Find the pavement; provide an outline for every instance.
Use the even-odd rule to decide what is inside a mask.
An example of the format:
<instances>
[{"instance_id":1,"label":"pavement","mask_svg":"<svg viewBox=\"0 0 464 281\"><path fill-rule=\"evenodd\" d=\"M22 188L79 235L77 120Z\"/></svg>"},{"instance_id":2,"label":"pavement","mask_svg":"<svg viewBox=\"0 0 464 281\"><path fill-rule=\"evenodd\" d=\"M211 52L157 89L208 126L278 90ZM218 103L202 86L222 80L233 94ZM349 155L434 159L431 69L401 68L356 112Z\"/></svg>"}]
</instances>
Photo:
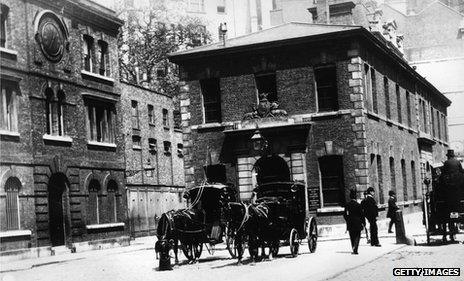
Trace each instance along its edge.
<instances>
[{"instance_id":1,"label":"pavement","mask_svg":"<svg viewBox=\"0 0 464 281\"><path fill-rule=\"evenodd\" d=\"M20 271L39 267L47 265L63 263L75 260L80 260L92 257L110 255L115 255L125 253L147 250L154 250L154 246L156 241L156 236L148 236L132 239L129 246L108 249L74 253L63 253L58 255L15 261L3 262L0 258L0 273ZM425 243L426 239L424 227L417 218L412 218L405 221L405 228L407 236L413 238L417 244ZM379 228L379 237L382 244L382 240L386 239L396 245L395 233L387 233L387 221L383 220L378 222ZM338 234L339 235L321 236L318 238L318 242L328 244L332 241L340 241L349 239L348 233ZM225 250L226 248L225 244L217 245L216 250ZM362 235L361 244L366 243L365 234L363 231ZM342 242L346 244L348 242Z\"/></svg>"}]
</instances>

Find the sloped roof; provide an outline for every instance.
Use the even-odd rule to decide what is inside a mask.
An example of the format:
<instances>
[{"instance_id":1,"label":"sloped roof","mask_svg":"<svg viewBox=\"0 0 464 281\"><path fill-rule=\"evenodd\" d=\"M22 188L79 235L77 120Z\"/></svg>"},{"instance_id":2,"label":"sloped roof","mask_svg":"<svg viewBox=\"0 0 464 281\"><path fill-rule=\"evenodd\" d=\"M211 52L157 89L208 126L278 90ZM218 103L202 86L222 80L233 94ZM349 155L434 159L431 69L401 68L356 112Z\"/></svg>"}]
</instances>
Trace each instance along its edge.
<instances>
[{"instance_id":1,"label":"sloped roof","mask_svg":"<svg viewBox=\"0 0 464 281\"><path fill-rule=\"evenodd\" d=\"M290 22L263 30L242 36L229 39L227 39L224 47L223 42L218 42L203 46L170 54L171 57L212 51L215 50L223 50L265 43L274 42L307 37L317 35L340 32L350 30L361 29L361 26L333 25L317 24Z\"/></svg>"}]
</instances>

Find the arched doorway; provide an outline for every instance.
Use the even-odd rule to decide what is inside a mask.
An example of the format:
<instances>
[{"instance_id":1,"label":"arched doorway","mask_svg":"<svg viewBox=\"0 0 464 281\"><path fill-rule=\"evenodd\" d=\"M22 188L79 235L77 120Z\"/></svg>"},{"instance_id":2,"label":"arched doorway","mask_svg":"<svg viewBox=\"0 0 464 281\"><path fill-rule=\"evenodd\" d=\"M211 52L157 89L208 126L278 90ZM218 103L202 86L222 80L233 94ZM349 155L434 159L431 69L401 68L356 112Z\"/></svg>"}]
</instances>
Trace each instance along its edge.
<instances>
[{"instance_id":1,"label":"arched doorway","mask_svg":"<svg viewBox=\"0 0 464 281\"><path fill-rule=\"evenodd\" d=\"M278 181L282 182L286 182L290 181L290 170L286 162L282 157L275 155L269 156L264 156L257 160L254 166L254 170L256 171L256 180L258 185L270 182L274 182Z\"/></svg>"},{"instance_id":2,"label":"arched doorway","mask_svg":"<svg viewBox=\"0 0 464 281\"><path fill-rule=\"evenodd\" d=\"M57 246L65 244L65 224L64 217L63 198L63 194L66 190L68 183L68 181L65 175L61 173L56 173L51 176L49 181L48 188L48 194L49 216L49 223L50 239L52 246Z\"/></svg>"}]
</instances>

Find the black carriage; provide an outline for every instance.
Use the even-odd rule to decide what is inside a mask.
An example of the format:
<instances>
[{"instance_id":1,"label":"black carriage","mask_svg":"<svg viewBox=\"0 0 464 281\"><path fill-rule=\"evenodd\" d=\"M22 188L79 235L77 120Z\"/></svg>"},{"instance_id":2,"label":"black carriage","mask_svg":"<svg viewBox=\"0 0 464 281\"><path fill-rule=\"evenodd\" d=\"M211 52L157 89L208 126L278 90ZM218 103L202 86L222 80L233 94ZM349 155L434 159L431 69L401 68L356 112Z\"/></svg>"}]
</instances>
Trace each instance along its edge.
<instances>
[{"instance_id":1,"label":"black carriage","mask_svg":"<svg viewBox=\"0 0 464 281\"><path fill-rule=\"evenodd\" d=\"M260 239L269 249L273 256L277 255L280 246L290 246L290 251L293 257L298 255L299 247L303 239L307 240L308 246L311 253L315 252L317 244L317 226L315 217L311 216L309 212L306 187L303 183L297 182L267 182L259 185L254 191L256 195L256 203L259 206L264 206L268 222L266 229L262 231ZM257 251L258 245L252 241L254 238L250 236L248 244L250 254Z\"/></svg>"},{"instance_id":2,"label":"black carriage","mask_svg":"<svg viewBox=\"0 0 464 281\"><path fill-rule=\"evenodd\" d=\"M431 236L440 235L446 238L446 234L452 237L459 232L458 226L464 223L464 176L462 173L451 176L442 174L443 164L439 163L431 166L431 171L432 179L425 179L424 182L426 185L427 189L423 198L423 222L426 228L427 244L430 243Z\"/></svg>"},{"instance_id":3,"label":"black carriage","mask_svg":"<svg viewBox=\"0 0 464 281\"><path fill-rule=\"evenodd\" d=\"M203 248L203 244L210 245L209 250L214 249L214 246L224 241L227 231L227 213L228 203L237 201L236 193L233 185L219 184L205 184L188 189L183 196L190 201L190 209L182 211L187 213L187 218L184 223L176 224L175 230L181 244L181 248L185 256L190 260L194 260L199 258ZM193 215L188 218L188 211Z\"/></svg>"}]
</instances>

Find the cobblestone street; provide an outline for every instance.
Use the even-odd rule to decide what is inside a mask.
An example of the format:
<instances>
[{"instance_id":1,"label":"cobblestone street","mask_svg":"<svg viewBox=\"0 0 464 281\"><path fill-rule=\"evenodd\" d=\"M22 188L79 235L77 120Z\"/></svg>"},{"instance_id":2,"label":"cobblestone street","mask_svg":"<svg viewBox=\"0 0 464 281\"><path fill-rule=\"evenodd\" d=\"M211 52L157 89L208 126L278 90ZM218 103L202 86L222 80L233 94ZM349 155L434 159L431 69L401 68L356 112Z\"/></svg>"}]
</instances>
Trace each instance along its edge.
<instances>
[{"instance_id":1,"label":"cobblestone street","mask_svg":"<svg viewBox=\"0 0 464 281\"><path fill-rule=\"evenodd\" d=\"M295 258L290 258L288 247L282 247L279 256L273 260L254 263L249 262L247 253L243 265L237 266L235 260L230 259L228 252L221 247L211 256L205 249L199 263L191 265L187 264L184 257L180 254L180 265L175 267L173 271L158 271L154 250L146 247L150 244L141 245L136 242L128 247L114 249L71 254L56 260L46 259L34 265L29 269L19 269L15 271L5 272L1 275L1 281L22 280L130 280L186 280L190 281L227 280L280 280L392 280L392 268L397 267L424 267L428 266L439 267L458 267L464 265L464 247L461 243L434 247L421 246L416 247L395 244L394 238L382 238L381 242L383 246L379 248L367 246L364 238L361 244L359 256L350 255L349 240L324 241L319 243L316 253L310 254L305 244L302 245L301 254Z\"/></svg>"}]
</instances>

